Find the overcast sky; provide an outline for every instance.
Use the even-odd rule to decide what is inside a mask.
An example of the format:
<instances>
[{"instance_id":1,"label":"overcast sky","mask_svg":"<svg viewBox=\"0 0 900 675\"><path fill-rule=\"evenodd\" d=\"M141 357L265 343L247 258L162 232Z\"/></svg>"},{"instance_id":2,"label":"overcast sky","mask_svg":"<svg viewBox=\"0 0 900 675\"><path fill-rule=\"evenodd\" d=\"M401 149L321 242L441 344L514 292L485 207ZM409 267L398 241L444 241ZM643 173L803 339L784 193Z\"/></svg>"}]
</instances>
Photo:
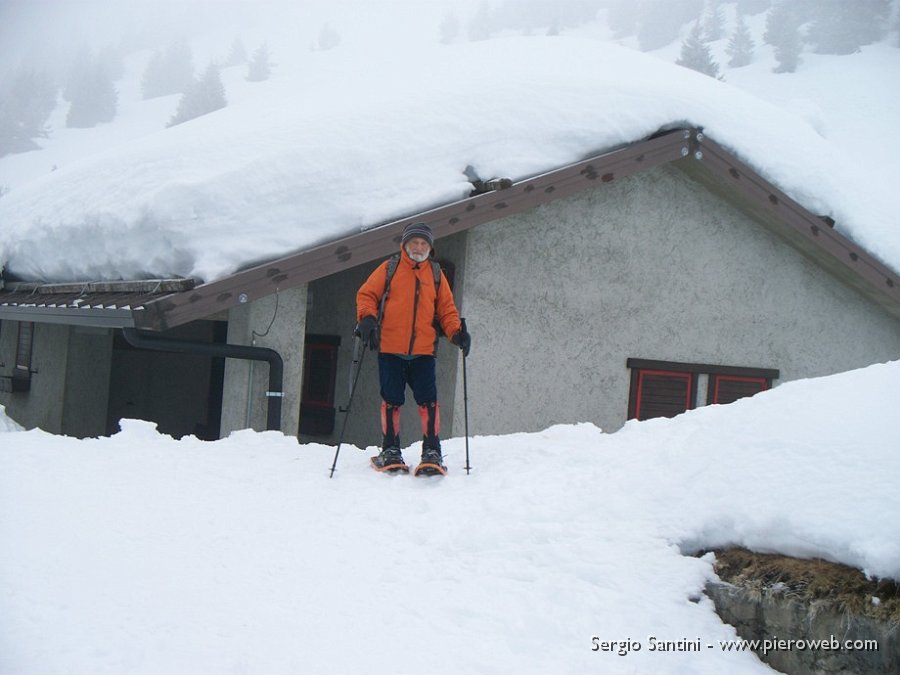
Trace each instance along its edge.
<instances>
[{"instance_id":1,"label":"overcast sky","mask_svg":"<svg viewBox=\"0 0 900 675\"><path fill-rule=\"evenodd\" d=\"M395 37L426 33L429 39L436 40L440 18L452 11L464 20L480 0L0 0L0 52L4 70L17 68L24 61L55 70L64 66L81 46L87 44L96 49L122 44L127 51L160 46L175 37L195 37L208 29L219 30L224 26L233 28L235 33L261 34L267 31L296 36L297 43L308 49L310 39L327 23L346 36L368 33L376 37L389 30Z\"/></svg>"}]
</instances>

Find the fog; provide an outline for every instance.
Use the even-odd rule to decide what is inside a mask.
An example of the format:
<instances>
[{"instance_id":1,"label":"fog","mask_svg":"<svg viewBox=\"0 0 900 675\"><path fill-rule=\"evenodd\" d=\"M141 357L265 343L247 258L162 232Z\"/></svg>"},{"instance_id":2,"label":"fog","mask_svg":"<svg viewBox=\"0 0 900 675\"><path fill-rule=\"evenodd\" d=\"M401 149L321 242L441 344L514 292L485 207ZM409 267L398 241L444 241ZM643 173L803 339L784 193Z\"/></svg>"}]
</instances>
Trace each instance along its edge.
<instances>
[{"instance_id":1,"label":"fog","mask_svg":"<svg viewBox=\"0 0 900 675\"><path fill-rule=\"evenodd\" d=\"M388 40L406 41L413 47L419 40L438 41L440 21L451 12L463 20L480 4L476 0L304 0L297 2L281 0L0 0L0 50L4 75L22 67L35 67L59 76L78 50L86 46L96 49L113 48L125 55L141 50L159 48L175 38L202 41L206 35L232 33L248 42L266 41L281 51L311 49L324 25L328 25L338 32L344 42L376 44Z\"/></svg>"}]
</instances>

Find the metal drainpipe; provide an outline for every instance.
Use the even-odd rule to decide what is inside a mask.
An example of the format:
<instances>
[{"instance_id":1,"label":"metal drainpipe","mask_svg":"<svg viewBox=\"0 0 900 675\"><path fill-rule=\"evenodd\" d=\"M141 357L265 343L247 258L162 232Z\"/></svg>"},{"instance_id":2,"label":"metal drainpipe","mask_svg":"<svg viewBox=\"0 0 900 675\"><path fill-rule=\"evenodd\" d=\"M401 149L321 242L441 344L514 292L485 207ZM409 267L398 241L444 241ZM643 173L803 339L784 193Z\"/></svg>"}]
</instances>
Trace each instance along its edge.
<instances>
[{"instance_id":1,"label":"metal drainpipe","mask_svg":"<svg viewBox=\"0 0 900 675\"><path fill-rule=\"evenodd\" d=\"M280 431L283 393L283 360L279 353L272 349L260 347L215 343L196 342L152 336L132 328L122 328L123 334L127 342L136 348L179 353L190 353L210 356L257 361L266 361L269 365L269 384L267 394L267 430Z\"/></svg>"}]
</instances>

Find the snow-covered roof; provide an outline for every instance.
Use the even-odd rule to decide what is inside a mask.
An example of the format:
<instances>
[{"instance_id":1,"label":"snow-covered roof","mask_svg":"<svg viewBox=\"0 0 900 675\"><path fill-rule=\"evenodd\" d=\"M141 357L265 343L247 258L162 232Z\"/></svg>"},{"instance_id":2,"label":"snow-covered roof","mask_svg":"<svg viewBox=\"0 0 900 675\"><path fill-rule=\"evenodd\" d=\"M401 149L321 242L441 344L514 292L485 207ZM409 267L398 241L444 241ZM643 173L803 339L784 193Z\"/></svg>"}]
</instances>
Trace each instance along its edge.
<instances>
[{"instance_id":1,"label":"snow-covered roof","mask_svg":"<svg viewBox=\"0 0 900 675\"><path fill-rule=\"evenodd\" d=\"M324 53L311 65L279 67L272 79L255 89L245 85L222 110L118 146L65 166L0 198L0 256L11 273L22 278L53 281L185 276L213 281L255 262L271 259L465 197L472 187L464 172L469 165L482 177L501 176L519 180L646 137L659 129L684 125L699 127L810 211L832 217L840 230L899 270L900 237L891 230L899 196L866 184L841 158L839 150L805 121L728 84L613 44L573 37L513 37L449 46L418 47L414 55L398 48L360 54L351 49Z\"/></svg>"}]
</instances>

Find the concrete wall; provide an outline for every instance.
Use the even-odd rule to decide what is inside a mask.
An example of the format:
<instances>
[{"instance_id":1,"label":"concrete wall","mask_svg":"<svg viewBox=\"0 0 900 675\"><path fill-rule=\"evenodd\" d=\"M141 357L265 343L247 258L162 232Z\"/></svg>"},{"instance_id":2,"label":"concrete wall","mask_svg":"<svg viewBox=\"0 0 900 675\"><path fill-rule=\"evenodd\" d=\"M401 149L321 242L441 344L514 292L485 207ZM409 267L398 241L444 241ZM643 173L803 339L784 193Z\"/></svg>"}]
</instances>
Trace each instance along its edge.
<instances>
[{"instance_id":1,"label":"concrete wall","mask_svg":"<svg viewBox=\"0 0 900 675\"><path fill-rule=\"evenodd\" d=\"M468 361L470 429L476 434L539 430L553 424L590 421L611 432L626 422L629 385L628 357L779 369L783 380L828 374L900 357L900 323L787 245L769 231L670 166L611 183L519 215L477 227L469 233L462 293L474 345ZM461 415L454 420L454 435L462 434Z\"/></svg>"},{"instance_id":2,"label":"concrete wall","mask_svg":"<svg viewBox=\"0 0 900 675\"><path fill-rule=\"evenodd\" d=\"M306 330L306 314L307 286L290 289L229 310L227 343L272 348L281 355L284 362L284 372L281 431L289 435L297 435L299 428L299 409L302 385L303 343ZM266 430L268 367L266 362L226 359L221 431L222 438L235 430L248 428Z\"/></svg>"},{"instance_id":3,"label":"concrete wall","mask_svg":"<svg viewBox=\"0 0 900 675\"><path fill-rule=\"evenodd\" d=\"M110 330L37 323L34 325L30 391L17 393L0 393L0 402L12 418L27 428L39 428L52 433L82 437L102 435L105 431L112 343L112 334ZM0 327L0 374L10 376L14 370L18 322L4 321Z\"/></svg>"},{"instance_id":4,"label":"concrete wall","mask_svg":"<svg viewBox=\"0 0 900 675\"><path fill-rule=\"evenodd\" d=\"M344 407L348 402L352 361L352 332L356 323L355 297L358 290L382 259L311 283L309 287L311 303L306 326L308 333L338 335L342 339L338 359L336 406ZM361 447L381 445L380 414L380 394L376 353L368 352L364 358L355 401L348 420L345 442ZM452 425L459 353L457 348L442 337L438 350L437 361L437 383L443 428L442 437L449 437ZM437 258L452 262L457 270L454 284L458 286L463 275L466 233L441 239L434 244ZM405 447L421 439L421 425L411 391L407 388L407 400L401 414L401 440ZM305 436L300 439L306 442L336 443L344 420L344 413L337 412L335 430L330 436Z\"/></svg>"}]
</instances>

